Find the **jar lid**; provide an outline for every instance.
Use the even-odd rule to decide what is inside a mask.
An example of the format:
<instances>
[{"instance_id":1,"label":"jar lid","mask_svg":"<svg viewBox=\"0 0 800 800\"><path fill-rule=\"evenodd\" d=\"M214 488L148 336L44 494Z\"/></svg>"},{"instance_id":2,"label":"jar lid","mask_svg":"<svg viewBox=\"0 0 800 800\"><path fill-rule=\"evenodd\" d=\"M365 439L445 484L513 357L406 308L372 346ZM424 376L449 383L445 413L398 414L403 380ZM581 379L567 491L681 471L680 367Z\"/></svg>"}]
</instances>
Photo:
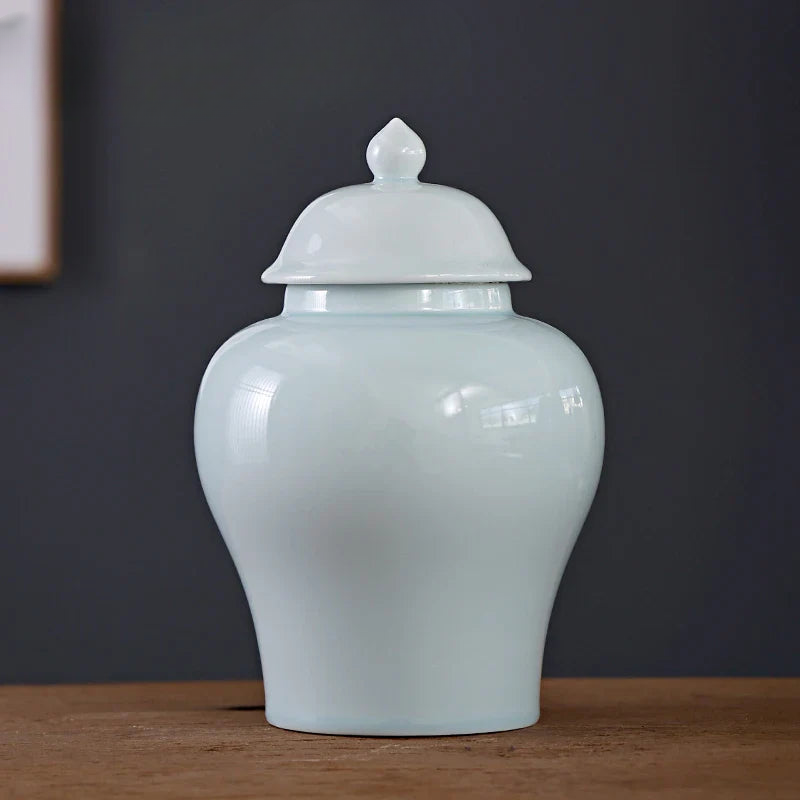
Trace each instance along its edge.
<instances>
[{"instance_id":1,"label":"jar lid","mask_svg":"<svg viewBox=\"0 0 800 800\"><path fill-rule=\"evenodd\" d=\"M518 261L500 224L489 208L472 195L450 187L420 182L417 177L425 162L426 152L422 139L399 118L394 118L369 142L366 159L375 179L371 183L340 188L315 199L301 214L290 231L277 260L262 274L262 282L282 284L377 284L530 281L531 272Z\"/></svg>"}]
</instances>

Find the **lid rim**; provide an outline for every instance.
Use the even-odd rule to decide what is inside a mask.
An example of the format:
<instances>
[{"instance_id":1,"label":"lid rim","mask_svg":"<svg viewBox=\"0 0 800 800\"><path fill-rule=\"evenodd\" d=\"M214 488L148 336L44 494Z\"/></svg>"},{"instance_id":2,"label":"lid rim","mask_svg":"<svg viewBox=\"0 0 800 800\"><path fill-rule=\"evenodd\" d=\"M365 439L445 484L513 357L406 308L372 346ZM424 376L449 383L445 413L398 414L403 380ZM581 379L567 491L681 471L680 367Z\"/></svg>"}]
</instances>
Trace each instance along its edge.
<instances>
[{"instance_id":1,"label":"lid rim","mask_svg":"<svg viewBox=\"0 0 800 800\"><path fill-rule=\"evenodd\" d=\"M435 284L468 283L472 284L493 283L517 283L533 280L529 270L520 264L521 269L505 273L471 273L462 271L449 273L407 273L400 277L366 275L362 277L355 273L344 275L332 273L320 274L295 274L283 276L279 273L263 274L261 278L262 283L270 285L324 285L329 284L372 285Z\"/></svg>"}]
</instances>

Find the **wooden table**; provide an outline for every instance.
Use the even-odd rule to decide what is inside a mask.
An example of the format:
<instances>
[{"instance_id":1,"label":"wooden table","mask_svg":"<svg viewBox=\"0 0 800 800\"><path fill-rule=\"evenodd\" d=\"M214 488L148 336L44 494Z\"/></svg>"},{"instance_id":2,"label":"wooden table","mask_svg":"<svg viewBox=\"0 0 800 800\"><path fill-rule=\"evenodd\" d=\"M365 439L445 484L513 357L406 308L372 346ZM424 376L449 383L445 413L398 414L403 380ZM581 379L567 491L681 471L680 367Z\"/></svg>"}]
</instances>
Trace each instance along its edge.
<instances>
[{"instance_id":1,"label":"wooden table","mask_svg":"<svg viewBox=\"0 0 800 800\"><path fill-rule=\"evenodd\" d=\"M193 798L335 797L472 798L509 797L621 799L633 797L678 798L800 798L800 679L560 679L544 681L541 723L531 728L506 733L432 738L368 738L321 736L284 731L265 724L260 682L228 682L0 687L0 798L122 798L132 797Z\"/></svg>"}]
</instances>

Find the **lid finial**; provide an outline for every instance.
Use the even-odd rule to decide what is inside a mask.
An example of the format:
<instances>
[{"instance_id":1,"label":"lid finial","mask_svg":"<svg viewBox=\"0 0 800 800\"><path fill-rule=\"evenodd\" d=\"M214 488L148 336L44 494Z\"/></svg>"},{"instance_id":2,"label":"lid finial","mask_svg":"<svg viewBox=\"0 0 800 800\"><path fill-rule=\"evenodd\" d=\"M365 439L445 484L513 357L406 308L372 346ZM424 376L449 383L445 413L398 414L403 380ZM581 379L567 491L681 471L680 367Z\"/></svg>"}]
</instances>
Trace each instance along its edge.
<instances>
[{"instance_id":1,"label":"lid finial","mask_svg":"<svg viewBox=\"0 0 800 800\"><path fill-rule=\"evenodd\" d=\"M425 146L419 136L400 119L395 117L373 137L367 148L367 161L376 181L395 180L416 180L426 160Z\"/></svg>"}]
</instances>

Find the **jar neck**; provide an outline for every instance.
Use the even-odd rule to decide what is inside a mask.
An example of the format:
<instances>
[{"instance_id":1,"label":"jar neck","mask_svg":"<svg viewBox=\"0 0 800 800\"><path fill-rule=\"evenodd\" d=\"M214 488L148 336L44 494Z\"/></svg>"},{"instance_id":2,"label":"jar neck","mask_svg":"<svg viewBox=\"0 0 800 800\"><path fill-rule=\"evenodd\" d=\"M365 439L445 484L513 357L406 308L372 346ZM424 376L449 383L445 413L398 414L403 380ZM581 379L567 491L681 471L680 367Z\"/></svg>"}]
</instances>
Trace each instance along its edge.
<instances>
[{"instance_id":1,"label":"jar neck","mask_svg":"<svg viewBox=\"0 0 800 800\"><path fill-rule=\"evenodd\" d=\"M314 285L310 286L290 285L286 287L283 315L291 315L325 313L344 314L371 314L492 313L509 314L513 313L508 283L452 283L454 284Z\"/></svg>"}]
</instances>

